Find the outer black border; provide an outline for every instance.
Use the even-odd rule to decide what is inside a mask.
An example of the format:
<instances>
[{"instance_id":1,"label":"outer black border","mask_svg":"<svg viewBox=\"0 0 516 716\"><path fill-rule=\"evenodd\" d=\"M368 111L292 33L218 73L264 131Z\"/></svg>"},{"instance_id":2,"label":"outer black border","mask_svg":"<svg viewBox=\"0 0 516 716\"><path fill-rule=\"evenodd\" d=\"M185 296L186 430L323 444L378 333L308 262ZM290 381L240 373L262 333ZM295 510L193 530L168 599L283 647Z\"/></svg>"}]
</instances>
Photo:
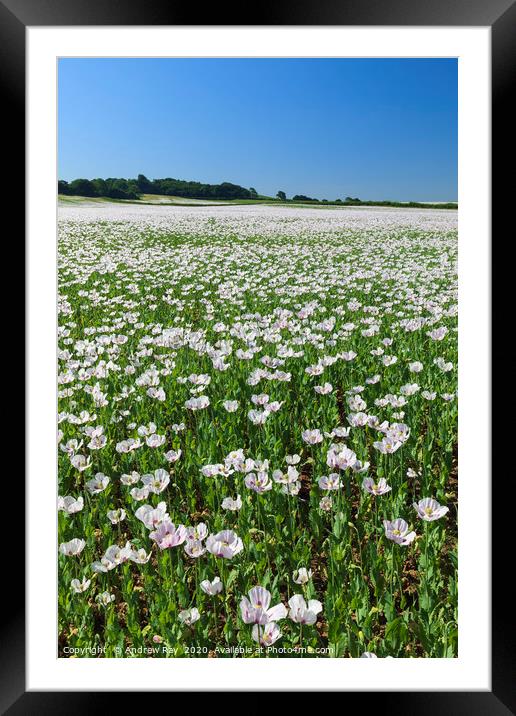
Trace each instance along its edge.
<instances>
[{"instance_id":1,"label":"outer black border","mask_svg":"<svg viewBox=\"0 0 516 716\"><path fill-rule=\"evenodd\" d=\"M513 176L516 159L514 139L515 116L511 110L511 80L516 78L516 0L330 0L285 0L280 6L277 0L268 0L250 7L255 17L244 17L241 4L228 0L224 3L201 8L202 25L309 25L492 26L492 67L493 235L499 237L493 247L493 259L500 255L497 287L514 284L513 265L507 258L503 238L514 239L512 210L515 188ZM7 118L7 129L1 134L4 174L2 204L16 221L19 245L23 246L19 219L26 214L19 187L25 183L25 26L94 25L199 25L196 6L175 6L172 0L0 0L0 81L2 118ZM504 500L506 494L513 494L513 451L501 444L495 458L493 473L497 479L493 487L493 529L492 692L359 693L360 704L398 715L435 716L436 711L457 716L505 716L516 713L514 674L516 664L514 602L509 580L514 576L514 549L503 549L514 542L514 508ZM7 523L1 538L11 546L15 535L16 545L7 549L12 561L2 560L2 575L9 583L9 592L4 584L0 645L0 710L13 716L51 713L57 716L100 713L120 707L120 693L62 692L25 692L25 627L23 566L19 567L17 578L13 573L24 545L19 519L19 510L8 511L1 516ZM513 320L507 302L493 296L493 319L500 313L510 327L500 324L503 342L513 329ZM511 354L501 342L492 357L503 359L506 366ZM16 246L8 234L4 240L10 254ZM21 503L20 487L17 483L13 495L17 505ZM356 694L347 692L342 705L345 709ZM499 387L504 391L511 376L503 375ZM155 693L144 708L156 708ZM135 693L129 698L140 701L140 695ZM487 445L489 436L479 436Z\"/></svg>"}]
</instances>

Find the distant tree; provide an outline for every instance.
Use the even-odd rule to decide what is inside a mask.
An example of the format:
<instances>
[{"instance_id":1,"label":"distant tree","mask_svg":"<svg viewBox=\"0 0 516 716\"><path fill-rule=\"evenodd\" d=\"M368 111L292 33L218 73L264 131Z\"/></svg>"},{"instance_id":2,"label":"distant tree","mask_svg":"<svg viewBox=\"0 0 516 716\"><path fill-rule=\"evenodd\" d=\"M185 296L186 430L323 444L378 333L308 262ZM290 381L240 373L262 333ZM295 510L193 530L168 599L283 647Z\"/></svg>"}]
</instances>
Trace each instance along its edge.
<instances>
[{"instance_id":1,"label":"distant tree","mask_svg":"<svg viewBox=\"0 0 516 716\"><path fill-rule=\"evenodd\" d=\"M255 188L251 187L250 186L249 191L252 196L252 198L257 198L258 196L258 194Z\"/></svg>"},{"instance_id":2,"label":"distant tree","mask_svg":"<svg viewBox=\"0 0 516 716\"><path fill-rule=\"evenodd\" d=\"M276 195L277 198L282 201L286 201L287 200L286 193L283 191L278 191Z\"/></svg>"},{"instance_id":3,"label":"distant tree","mask_svg":"<svg viewBox=\"0 0 516 716\"><path fill-rule=\"evenodd\" d=\"M295 195L292 200L294 201L307 202L317 202L320 200L303 195Z\"/></svg>"},{"instance_id":4,"label":"distant tree","mask_svg":"<svg viewBox=\"0 0 516 716\"><path fill-rule=\"evenodd\" d=\"M137 181L132 179L127 181L127 192L139 198L140 194L143 193L139 187Z\"/></svg>"},{"instance_id":5,"label":"distant tree","mask_svg":"<svg viewBox=\"0 0 516 716\"><path fill-rule=\"evenodd\" d=\"M95 196L103 197L108 196L108 183L110 180L107 181L101 178L96 178L91 180L91 184L94 188L95 192Z\"/></svg>"},{"instance_id":6,"label":"distant tree","mask_svg":"<svg viewBox=\"0 0 516 716\"><path fill-rule=\"evenodd\" d=\"M217 186L221 197L230 199L245 198L252 198L250 192L237 185L228 182L224 182Z\"/></svg>"},{"instance_id":7,"label":"distant tree","mask_svg":"<svg viewBox=\"0 0 516 716\"><path fill-rule=\"evenodd\" d=\"M143 174L139 174L136 180L137 187L141 193L152 193L153 186L151 181Z\"/></svg>"},{"instance_id":8,"label":"distant tree","mask_svg":"<svg viewBox=\"0 0 516 716\"><path fill-rule=\"evenodd\" d=\"M92 197L97 196L94 184L90 181L86 179L74 179L69 185L70 194L88 197Z\"/></svg>"}]
</instances>

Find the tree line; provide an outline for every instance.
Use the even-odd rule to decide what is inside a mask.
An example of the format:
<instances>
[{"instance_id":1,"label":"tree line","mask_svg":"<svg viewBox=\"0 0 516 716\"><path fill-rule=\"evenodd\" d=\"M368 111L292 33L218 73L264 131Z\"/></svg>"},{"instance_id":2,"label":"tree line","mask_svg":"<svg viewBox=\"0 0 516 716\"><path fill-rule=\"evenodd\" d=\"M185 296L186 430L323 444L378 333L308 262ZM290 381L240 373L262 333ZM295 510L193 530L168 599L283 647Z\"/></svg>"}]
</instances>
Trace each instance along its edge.
<instances>
[{"instance_id":1,"label":"tree line","mask_svg":"<svg viewBox=\"0 0 516 716\"><path fill-rule=\"evenodd\" d=\"M259 195L253 187L247 188L228 182L212 184L168 178L150 180L142 173L135 179L113 178L101 179L103 178L87 179L79 178L69 182L62 180L58 181L58 194L88 197L104 197L116 199L139 200L142 195L161 195L200 199L248 200L259 199L284 203L303 203L325 205L368 206L385 206L398 207L456 209L458 203L428 204L418 202L378 201L361 200L357 197L347 196L343 199L338 198L334 200L320 199L297 193L290 200L284 191L278 191L275 198Z\"/></svg>"},{"instance_id":2,"label":"tree line","mask_svg":"<svg viewBox=\"0 0 516 716\"><path fill-rule=\"evenodd\" d=\"M229 182L223 182L219 184L212 184L168 178L150 180L145 176L141 174L135 179L112 178L104 179L98 178L89 180L81 178L75 179L69 182L62 180L58 180L58 194L90 197L105 197L119 199L139 199L144 194L175 196L187 198L208 199L255 199L259 198L256 190L252 187L248 189Z\"/></svg>"},{"instance_id":3,"label":"tree line","mask_svg":"<svg viewBox=\"0 0 516 716\"><path fill-rule=\"evenodd\" d=\"M278 191L275 198L280 202L289 203L305 203L322 205L366 206L379 206L407 208L428 208L451 209L457 209L458 205L457 202L435 203L425 203L412 201L408 202L404 202L388 200L362 200L357 197L353 197L347 196L343 199L338 198L334 200L323 199L319 199L300 194L296 194L289 200L284 191Z\"/></svg>"}]
</instances>

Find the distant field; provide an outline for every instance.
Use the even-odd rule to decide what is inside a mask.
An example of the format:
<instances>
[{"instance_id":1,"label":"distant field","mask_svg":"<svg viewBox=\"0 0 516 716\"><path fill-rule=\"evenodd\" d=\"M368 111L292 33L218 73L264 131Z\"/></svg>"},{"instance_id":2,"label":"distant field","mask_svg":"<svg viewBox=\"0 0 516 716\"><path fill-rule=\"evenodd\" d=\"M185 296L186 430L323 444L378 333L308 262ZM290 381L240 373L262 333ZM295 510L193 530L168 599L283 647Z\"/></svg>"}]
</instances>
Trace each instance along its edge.
<instances>
[{"instance_id":1,"label":"distant field","mask_svg":"<svg viewBox=\"0 0 516 716\"><path fill-rule=\"evenodd\" d=\"M286 208L344 209L355 209L380 208L391 209L404 208L403 204L407 205L407 209L417 210L421 208L425 209L442 208L448 211L453 211L449 204L454 202L418 202L422 206L416 207L409 206L409 202L400 202L401 206L391 206L384 204L365 204L360 205L350 204L295 202L290 201L286 203L276 201L271 198L265 197L258 199L215 200L199 199L175 196L147 194L142 194L139 200L116 199L105 197L91 197L73 196L58 194L58 206L71 206L75 205L92 206L103 204L165 205L180 206L231 206L262 205Z\"/></svg>"},{"instance_id":2,"label":"distant field","mask_svg":"<svg viewBox=\"0 0 516 716\"><path fill-rule=\"evenodd\" d=\"M115 199L104 197L88 197L61 195L58 196L59 204L66 205L110 203L149 204L202 205L241 203L241 202L222 201L214 201L172 196L160 195L143 194L140 200L135 200Z\"/></svg>"},{"instance_id":3,"label":"distant field","mask_svg":"<svg viewBox=\"0 0 516 716\"><path fill-rule=\"evenodd\" d=\"M198 204L202 205L221 204L233 203L229 200L216 200L198 199L185 197L162 195L146 194L142 194L139 201L142 202L157 204L190 204L194 205Z\"/></svg>"}]
</instances>

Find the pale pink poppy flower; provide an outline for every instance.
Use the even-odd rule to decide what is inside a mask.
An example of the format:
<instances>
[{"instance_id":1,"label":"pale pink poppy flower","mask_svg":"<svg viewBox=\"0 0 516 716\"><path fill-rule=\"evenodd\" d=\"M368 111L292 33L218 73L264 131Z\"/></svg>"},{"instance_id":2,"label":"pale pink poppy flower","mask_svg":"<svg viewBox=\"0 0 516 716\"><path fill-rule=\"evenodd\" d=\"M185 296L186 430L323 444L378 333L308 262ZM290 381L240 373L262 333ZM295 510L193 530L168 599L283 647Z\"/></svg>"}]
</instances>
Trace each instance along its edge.
<instances>
[{"instance_id":1,"label":"pale pink poppy flower","mask_svg":"<svg viewBox=\"0 0 516 716\"><path fill-rule=\"evenodd\" d=\"M201 469L201 473L206 477L214 477L220 474L224 469L224 465L219 463L220 464L214 464L206 465Z\"/></svg>"},{"instance_id":2,"label":"pale pink poppy flower","mask_svg":"<svg viewBox=\"0 0 516 716\"><path fill-rule=\"evenodd\" d=\"M193 607L194 608L183 610L178 615L179 620L184 624L191 627L194 623L200 619L200 614L197 608Z\"/></svg>"},{"instance_id":3,"label":"pale pink poppy flower","mask_svg":"<svg viewBox=\"0 0 516 716\"><path fill-rule=\"evenodd\" d=\"M260 494L268 491L272 489L272 484L266 472L258 472L257 474L253 473L248 473L244 480L245 485L250 489Z\"/></svg>"},{"instance_id":4,"label":"pale pink poppy flower","mask_svg":"<svg viewBox=\"0 0 516 716\"><path fill-rule=\"evenodd\" d=\"M67 542L61 543L59 546L59 552L66 556L76 556L80 554L83 550L86 544L84 539L75 538Z\"/></svg>"},{"instance_id":5,"label":"pale pink poppy flower","mask_svg":"<svg viewBox=\"0 0 516 716\"><path fill-rule=\"evenodd\" d=\"M156 529L159 524L164 520L168 518L167 508L165 502L160 502L155 509L150 505L143 505L136 510L135 517L143 522L144 525L149 529Z\"/></svg>"},{"instance_id":6,"label":"pale pink poppy flower","mask_svg":"<svg viewBox=\"0 0 516 716\"><path fill-rule=\"evenodd\" d=\"M332 445L327 453L327 458L326 462L328 466L334 469L336 468L342 470L348 469L353 467L357 460L357 457L354 451L341 444L342 445Z\"/></svg>"},{"instance_id":7,"label":"pale pink poppy flower","mask_svg":"<svg viewBox=\"0 0 516 716\"><path fill-rule=\"evenodd\" d=\"M140 439L128 438L127 440L123 440L116 444L115 448L117 452L124 454L129 453L134 451L143 445Z\"/></svg>"},{"instance_id":8,"label":"pale pink poppy flower","mask_svg":"<svg viewBox=\"0 0 516 716\"><path fill-rule=\"evenodd\" d=\"M440 341L444 339L448 332L448 329L444 326L438 328L428 332L427 333L426 335L430 337L432 340L436 341Z\"/></svg>"},{"instance_id":9,"label":"pale pink poppy flower","mask_svg":"<svg viewBox=\"0 0 516 716\"><path fill-rule=\"evenodd\" d=\"M101 606L107 607L110 604L115 600L115 595L105 591L95 596L95 601Z\"/></svg>"},{"instance_id":10,"label":"pale pink poppy flower","mask_svg":"<svg viewBox=\"0 0 516 716\"><path fill-rule=\"evenodd\" d=\"M364 479L362 485L363 489L369 493L377 496L385 494L389 492L392 488L386 482L385 478L381 478L376 482L371 478L369 477Z\"/></svg>"},{"instance_id":11,"label":"pale pink poppy flower","mask_svg":"<svg viewBox=\"0 0 516 716\"><path fill-rule=\"evenodd\" d=\"M339 475L336 473L332 473L327 476L321 476L318 481L319 488L323 490L334 491L339 490L342 485Z\"/></svg>"},{"instance_id":12,"label":"pale pink poppy flower","mask_svg":"<svg viewBox=\"0 0 516 716\"><path fill-rule=\"evenodd\" d=\"M248 417L251 422L255 425L263 425L266 421L270 414L269 410L258 411L253 409L248 412Z\"/></svg>"},{"instance_id":13,"label":"pale pink poppy flower","mask_svg":"<svg viewBox=\"0 0 516 716\"><path fill-rule=\"evenodd\" d=\"M269 591L259 585L250 590L248 594L249 598L243 597L240 603L240 608L243 621L247 624L253 623L262 625L282 619L286 617L287 613L286 607L281 602L270 608L271 595Z\"/></svg>"},{"instance_id":14,"label":"pale pink poppy flower","mask_svg":"<svg viewBox=\"0 0 516 716\"><path fill-rule=\"evenodd\" d=\"M121 483L127 486L133 485L140 481L140 475L137 471L133 471L128 474L122 474L120 479Z\"/></svg>"},{"instance_id":15,"label":"pale pink poppy flower","mask_svg":"<svg viewBox=\"0 0 516 716\"><path fill-rule=\"evenodd\" d=\"M73 467L79 471L79 472L83 472L91 466L91 459L81 454L75 454L70 457L70 461Z\"/></svg>"},{"instance_id":16,"label":"pale pink poppy flower","mask_svg":"<svg viewBox=\"0 0 516 716\"><path fill-rule=\"evenodd\" d=\"M143 548L137 549L132 548L129 558L133 563L139 564L144 564L149 561L151 556L151 552L147 553Z\"/></svg>"},{"instance_id":17,"label":"pale pink poppy flower","mask_svg":"<svg viewBox=\"0 0 516 716\"><path fill-rule=\"evenodd\" d=\"M208 529L205 523L200 523L194 527L187 527L187 540L194 540L201 541L205 539L208 533Z\"/></svg>"},{"instance_id":18,"label":"pale pink poppy flower","mask_svg":"<svg viewBox=\"0 0 516 716\"><path fill-rule=\"evenodd\" d=\"M77 579L71 579L71 588L73 592L77 594L85 592L89 587L92 581L84 577L81 582Z\"/></svg>"},{"instance_id":19,"label":"pale pink poppy flower","mask_svg":"<svg viewBox=\"0 0 516 716\"><path fill-rule=\"evenodd\" d=\"M135 487L130 490L130 494L133 499L137 501L141 501L148 498L150 491L148 485L141 488Z\"/></svg>"},{"instance_id":20,"label":"pale pink poppy flower","mask_svg":"<svg viewBox=\"0 0 516 716\"><path fill-rule=\"evenodd\" d=\"M449 508L445 506L441 506L434 498L425 498L416 503L412 503L419 517L425 521L434 521L439 519L445 515L449 510Z\"/></svg>"},{"instance_id":21,"label":"pale pink poppy flower","mask_svg":"<svg viewBox=\"0 0 516 716\"><path fill-rule=\"evenodd\" d=\"M192 539L188 540L188 538L186 544L185 542L184 550L187 555L192 558L195 559L205 554L206 550L201 540Z\"/></svg>"},{"instance_id":22,"label":"pale pink poppy flower","mask_svg":"<svg viewBox=\"0 0 516 716\"><path fill-rule=\"evenodd\" d=\"M236 411L239 406L239 402L236 400L227 400L223 402L223 406L225 410L229 413L237 412Z\"/></svg>"},{"instance_id":23,"label":"pale pink poppy flower","mask_svg":"<svg viewBox=\"0 0 516 716\"><path fill-rule=\"evenodd\" d=\"M156 448L161 446L165 443L166 439L165 435L161 435L156 433L152 433L154 434L148 435L145 439L146 445L151 448Z\"/></svg>"},{"instance_id":24,"label":"pale pink poppy flower","mask_svg":"<svg viewBox=\"0 0 516 716\"><path fill-rule=\"evenodd\" d=\"M418 361L414 361L414 362L409 363L409 371L414 373L418 373L422 371L424 367L422 363Z\"/></svg>"},{"instance_id":25,"label":"pale pink poppy flower","mask_svg":"<svg viewBox=\"0 0 516 716\"><path fill-rule=\"evenodd\" d=\"M251 400L255 405L264 407L269 401L269 395L264 393L262 394L256 395L252 395Z\"/></svg>"},{"instance_id":26,"label":"pale pink poppy flower","mask_svg":"<svg viewBox=\"0 0 516 716\"><path fill-rule=\"evenodd\" d=\"M200 396L196 398L194 397L184 402L184 406L188 409L195 411L207 408L210 404L209 398L206 396Z\"/></svg>"},{"instance_id":27,"label":"pale pink poppy flower","mask_svg":"<svg viewBox=\"0 0 516 716\"><path fill-rule=\"evenodd\" d=\"M239 553L243 550L243 543L236 533L230 530L225 530L209 536L206 541L206 547L210 553L218 557L230 559Z\"/></svg>"},{"instance_id":28,"label":"pale pink poppy flower","mask_svg":"<svg viewBox=\"0 0 516 716\"><path fill-rule=\"evenodd\" d=\"M292 578L295 583L301 585L306 584L312 577L312 569L307 570L305 567L302 567L295 571L294 572Z\"/></svg>"},{"instance_id":29,"label":"pale pink poppy flower","mask_svg":"<svg viewBox=\"0 0 516 716\"><path fill-rule=\"evenodd\" d=\"M390 540L402 546L406 546L412 543L416 536L415 531L410 531L407 523L402 518L398 518L393 521L384 520L383 523L385 531L385 536Z\"/></svg>"},{"instance_id":30,"label":"pale pink poppy flower","mask_svg":"<svg viewBox=\"0 0 516 716\"><path fill-rule=\"evenodd\" d=\"M310 625L314 624L317 620L317 616L322 610L322 604L317 600L309 600L307 604L302 595L295 595L290 598L288 603L290 608L288 615L291 620L296 623Z\"/></svg>"},{"instance_id":31,"label":"pale pink poppy flower","mask_svg":"<svg viewBox=\"0 0 516 716\"><path fill-rule=\"evenodd\" d=\"M141 477L144 486L148 487L149 491L155 494L160 494L167 487L170 482L170 475L165 469L156 469L153 474L146 474Z\"/></svg>"},{"instance_id":32,"label":"pale pink poppy flower","mask_svg":"<svg viewBox=\"0 0 516 716\"><path fill-rule=\"evenodd\" d=\"M165 453L164 456L167 461L171 463L174 463L178 461L181 456L182 452L180 449L176 451L172 450L171 450Z\"/></svg>"},{"instance_id":33,"label":"pale pink poppy flower","mask_svg":"<svg viewBox=\"0 0 516 716\"><path fill-rule=\"evenodd\" d=\"M331 383L327 382L326 382L322 385L318 385L314 387L314 391L319 394L322 395L326 395L332 392L333 391L333 387Z\"/></svg>"},{"instance_id":34,"label":"pale pink poppy flower","mask_svg":"<svg viewBox=\"0 0 516 716\"><path fill-rule=\"evenodd\" d=\"M295 483L299 477L299 473L294 466L290 465L288 468L286 473L284 473L280 470L274 470L273 475L273 479L276 483L283 484L288 484Z\"/></svg>"},{"instance_id":35,"label":"pale pink poppy flower","mask_svg":"<svg viewBox=\"0 0 516 716\"><path fill-rule=\"evenodd\" d=\"M213 596L221 592L223 588L223 584L217 575L211 582L207 579L202 581L200 584L202 591L209 595Z\"/></svg>"},{"instance_id":36,"label":"pale pink poppy flower","mask_svg":"<svg viewBox=\"0 0 516 716\"><path fill-rule=\"evenodd\" d=\"M223 509L231 511L237 511L241 509L242 505L242 501L240 495L238 495L234 501L231 497L224 498L221 505Z\"/></svg>"},{"instance_id":37,"label":"pale pink poppy flower","mask_svg":"<svg viewBox=\"0 0 516 716\"><path fill-rule=\"evenodd\" d=\"M302 432L302 437L303 441L310 445L314 445L319 443L323 441L323 435L319 429L312 429L314 430L307 429Z\"/></svg>"},{"instance_id":38,"label":"pale pink poppy flower","mask_svg":"<svg viewBox=\"0 0 516 716\"><path fill-rule=\"evenodd\" d=\"M258 624L254 625L251 632L253 640L263 646L268 647L274 644L282 635L278 625L274 622L269 622L262 627Z\"/></svg>"},{"instance_id":39,"label":"pale pink poppy flower","mask_svg":"<svg viewBox=\"0 0 516 716\"><path fill-rule=\"evenodd\" d=\"M122 508L115 510L111 510L107 512L107 516L110 521L113 525L117 524L125 520L126 516L126 511Z\"/></svg>"},{"instance_id":40,"label":"pale pink poppy flower","mask_svg":"<svg viewBox=\"0 0 516 716\"><path fill-rule=\"evenodd\" d=\"M185 541L187 534L186 528L182 525L175 526L170 520L163 520L156 530L150 533L150 538L158 544L158 546L161 550L177 546L181 544Z\"/></svg>"},{"instance_id":41,"label":"pale pink poppy flower","mask_svg":"<svg viewBox=\"0 0 516 716\"><path fill-rule=\"evenodd\" d=\"M324 511L326 512L330 512L332 508L333 504L332 499L329 495L327 495L321 499L319 503L319 508Z\"/></svg>"},{"instance_id":42,"label":"pale pink poppy flower","mask_svg":"<svg viewBox=\"0 0 516 716\"><path fill-rule=\"evenodd\" d=\"M98 494L104 491L110 482L110 478L100 472L95 474L94 478L86 482L85 485L89 492L93 495Z\"/></svg>"},{"instance_id":43,"label":"pale pink poppy flower","mask_svg":"<svg viewBox=\"0 0 516 716\"><path fill-rule=\"evenodd\" d=\"M82 496L79 496L77 499L72 496L67 496L63 497L59 496L58 499L58 510L66 512L68 514L73 514L78 512L83 509L84 504L84 500Z\"/></svg>"},{"instance_id":44,"label":"pale pink poppy flower","mask_svg":"<svg viewBox=\"0 0 516 716\"><path fill-rule=\"evenodd\" d=\"M373 442L373 446L380 452L383 454L391 454L395 452L402 446L402 442L391 438L385 437L381 441L377 441Z\"/></svg>"}]
</instances>

